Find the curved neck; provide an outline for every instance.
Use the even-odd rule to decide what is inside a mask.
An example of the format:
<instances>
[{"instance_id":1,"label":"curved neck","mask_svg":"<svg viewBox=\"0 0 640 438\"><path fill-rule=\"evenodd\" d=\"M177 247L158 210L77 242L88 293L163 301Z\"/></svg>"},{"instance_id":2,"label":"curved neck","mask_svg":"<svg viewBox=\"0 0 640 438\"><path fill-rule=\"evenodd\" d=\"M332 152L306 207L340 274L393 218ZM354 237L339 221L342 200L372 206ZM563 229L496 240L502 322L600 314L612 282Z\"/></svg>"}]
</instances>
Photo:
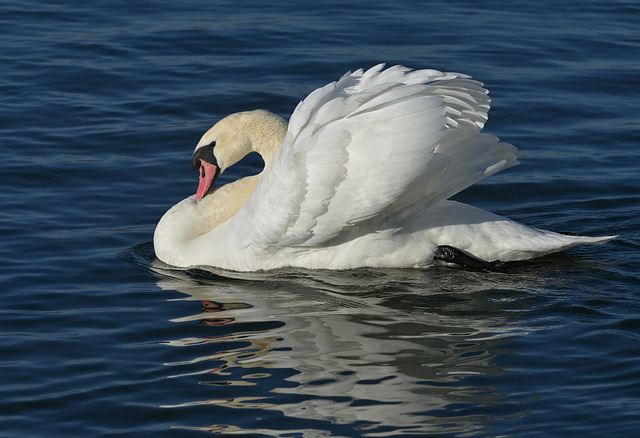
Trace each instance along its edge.
<instances>
[{"instance_id":1,"label":"curved neck","mask_svg":"<svg viewBox=\"0 0 640 438\"><path fill-rule=\"evenodd\" d=\"M260 154L265 162L265 167L271 161L285 137L287 130L287 122L277 115L265 110L257 110L244 113L249 116L246 121L247 125L244 132L249 137L252 150Z\"/></svg>"},{"instance_id":2,"label":"curved neck","mask_svg":"<svg viewBox=\"0 0 640 438\"><path fill-rule=\"evenodd\" d=\"M257 185L263 173L256 175L250 176L219 187L200 201L196 203L194 195L173 206L159 221L154 234L154 246L156 254L160 259L167 263L178 266L187 266L197 263L189 258L193 255L203 240L209 233L214 232L237 213L247 200ZM220 231L223 235L225 231Z\"/></svg>"},{"instance_id":3,"label":"curved neck","mask_svg":"<svg viewBox=\"0 0 640 438\"><path fill-rule=\"evenodd\" d=\"M247 177L219 187L196 203L194 195L177 204L164 215L158 224L154 236L154 246L158 257L165 262L179 266L187 266L194 263L190 258L204 244L210 252L211 241L219 238L224 239L224 230L219 227L233 217L250 197L263 175L264 171L257 175ZM214 152L219 163L228 168L251 152L259 153L267 166L276 153L287 132L287 122L279 116L264 110L257 110L248 112L234 114L222 120L204 136L200 143L208 144L217 138L218 144Z\"/></svg>"}]
</instances>

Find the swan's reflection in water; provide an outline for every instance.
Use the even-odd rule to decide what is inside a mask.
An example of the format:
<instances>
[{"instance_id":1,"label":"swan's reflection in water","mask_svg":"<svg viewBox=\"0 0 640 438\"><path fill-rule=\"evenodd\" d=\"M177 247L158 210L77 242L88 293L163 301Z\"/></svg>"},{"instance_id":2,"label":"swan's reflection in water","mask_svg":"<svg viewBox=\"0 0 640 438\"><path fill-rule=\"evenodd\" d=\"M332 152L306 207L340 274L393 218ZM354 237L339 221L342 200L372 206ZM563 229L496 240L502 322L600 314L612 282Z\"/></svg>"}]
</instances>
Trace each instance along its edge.
<instances>
[{"instance_id":1,"label":"swan's reflection in water","mask_svg":"<svg viewBox=\"0 0 640 438\"><path fill-rule=\"evenodd\" d=\"M167 345L184 348L183 360L168 363L172 377L196 376L194 382L211 387L210 398L163 406L167 408L200 405L214 405L232 410L221 420L218 411L210 426L194 428L220 433L262 433L274 436L289 436L296 432L305 436L339 436L322 429L317 422L296 422L286 426L294 429L277 429L267 421L248 422L261 427L247 428L247 422L235 421L234 408L255 416L253 410L280 411L288 419L320 420L330 430L336 425L350 425L353 436L382 436L403 433L462 433L486 429L495 418L467 412L460 406L485 405L505 396L492 383L491 377L506 373L496 362L496 356L509 354L508 345L513 338L534 329L519 317L519 311L529 307L533 294L526 291L534 280L518 276L492 275L453 269L435 269L416 271L287 272L243 275L212 271L177 271L156 265L153 270L162 277L158 284L162 289L179 291L187 295L184 300L202 301L201 312L173 320L177 322L198 321L213 328L211 335L170 340Z\"/></svg>"}]
</instances>

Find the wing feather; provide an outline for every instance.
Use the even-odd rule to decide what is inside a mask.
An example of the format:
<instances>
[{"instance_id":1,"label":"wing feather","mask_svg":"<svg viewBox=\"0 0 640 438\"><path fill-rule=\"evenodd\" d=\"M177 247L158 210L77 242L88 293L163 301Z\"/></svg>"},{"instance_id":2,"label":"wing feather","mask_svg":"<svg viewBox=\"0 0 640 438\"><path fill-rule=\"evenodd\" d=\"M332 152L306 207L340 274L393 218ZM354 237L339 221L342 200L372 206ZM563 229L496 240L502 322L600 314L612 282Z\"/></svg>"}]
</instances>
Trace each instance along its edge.
<instances>
[{"instance_id":1,"label":"wing feather","mask_svg":"<svg viewBox=\"0 0 640 438\"><path fill-rule=\"evenodd\" d=\"M464 75L430 70L411 70L398 65L384 70L382 64L365 71L358 70L313 92L297 106L290 119L287 135L254 192L235 218L252 224L245 241L265 245L307 247L326 243L348 230L381 215L400 215L406 210L422 212L439 200L449 197L486 176L517 163L515 148L488 134L481 134L489 108L488 93L481 84Z\"/></svg>"}]
</instances>

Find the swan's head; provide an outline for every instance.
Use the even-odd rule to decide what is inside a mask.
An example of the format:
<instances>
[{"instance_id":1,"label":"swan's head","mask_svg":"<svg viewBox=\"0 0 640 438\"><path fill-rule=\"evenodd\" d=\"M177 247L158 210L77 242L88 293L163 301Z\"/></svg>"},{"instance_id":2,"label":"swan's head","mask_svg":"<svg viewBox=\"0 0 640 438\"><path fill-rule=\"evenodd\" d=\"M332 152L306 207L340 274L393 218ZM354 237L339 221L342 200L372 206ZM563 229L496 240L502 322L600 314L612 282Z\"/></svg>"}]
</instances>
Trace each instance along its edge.
<instances>
[{"instance_id":1,"label":"swan's head","mask_svg":"<svg viewBox=\"0 0 640 438\"><path fill-rule=\"evenodd\" d=\"M199 201L204 197L219 175L229 167L236 163L249 153L255 151L261 154L266 163L270 160L286 134L287 124L282 118L265 110L257 110L232 114L222 119L206 132L199 141L192 156L191 164L194 169L199 171L199 184L195 199Z\"/></svg>"},{"instance_id":2,"label":"swan's head","mask_svg":"<svg viewBox=\"0 0 640 438\"><path fill-rule=\"evenodd\" d=\"M204 134L198 143L191 159L191 164L194 169L199 171L199 184L196 195L196 200L200 201L206 194L217 178L223 171L238 161L251 150L249 139L238 127L241 123L242 113L228 115L217 123Z\"/></svg>"}]
</instances>

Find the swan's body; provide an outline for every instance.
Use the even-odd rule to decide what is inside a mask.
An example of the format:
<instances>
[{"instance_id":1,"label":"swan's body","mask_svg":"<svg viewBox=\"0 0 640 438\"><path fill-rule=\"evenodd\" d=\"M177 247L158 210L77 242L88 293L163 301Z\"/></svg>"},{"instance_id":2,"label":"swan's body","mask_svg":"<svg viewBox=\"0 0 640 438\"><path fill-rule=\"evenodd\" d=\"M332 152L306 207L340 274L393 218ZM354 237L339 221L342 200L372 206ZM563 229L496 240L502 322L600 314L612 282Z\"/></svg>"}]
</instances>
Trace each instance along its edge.
<instances>
[{"instance_id":1,"label":"swan's body","mask_svg":"<svg viewBox=\"0 0 640 438\"><path fill-rule=\"evenodd\" d=\"M198 193L173 206L163 217L155 230L154 243L157 256L168 264L183 267L205 265L240 271L262 270L290 266L319 269L343 269L361 267L417 267L431 264L439 246L451 246L482 260L525 260L585 243L601 243L613 237L570 236L530 228L494 214L446 199L472 184L496 172L517 164L517 149L493 136L480 132L487 118L489 99L482 85L464 75L427 70L414 71L398 66L383 70L381 65L364 72L360 70L311 93L295 110L288 125L282 118L263 110L232 114L214 125L199 141L191 163L202 172ZM254 150L265 160L265 171L209 191L217 175Z\"/></svg>"}]
</instances>

